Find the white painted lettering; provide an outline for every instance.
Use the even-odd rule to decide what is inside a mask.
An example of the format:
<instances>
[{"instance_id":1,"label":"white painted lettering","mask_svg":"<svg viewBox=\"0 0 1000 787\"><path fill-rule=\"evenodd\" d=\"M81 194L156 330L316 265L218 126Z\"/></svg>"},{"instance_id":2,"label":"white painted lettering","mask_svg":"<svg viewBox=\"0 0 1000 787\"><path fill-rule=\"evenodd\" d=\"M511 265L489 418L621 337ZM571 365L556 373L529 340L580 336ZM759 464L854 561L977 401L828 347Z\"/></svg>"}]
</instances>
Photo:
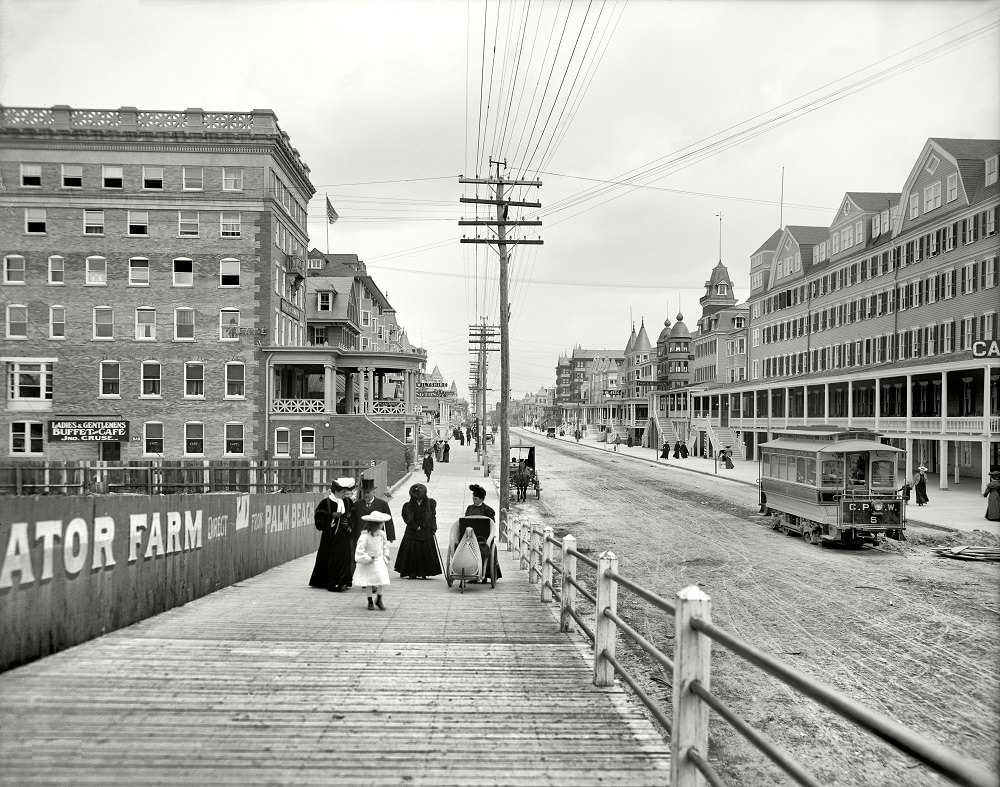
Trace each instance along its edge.
<instances>
[{"instance_id":1,"label":"white painted lettering","mask_svg":"<svg viewBox=\"0 0 1000 787\"><path fill-rule=\"evenodd\" d=\"M41 580L52 579L53 571L55 541L61 537L62 525L62 520L41 520L36 522L35 537L36 542L42 540L42 565Z\"/></svg>"},{"instance_id":2,"label":"white painted lettering","mask_svg":"<svg viewBox=\"0 0 1000 787\"><path fill-rule=\"evenodd\" d=\"M109 516L99 516L94 518L94 550L91 568L95 569L115 565L115 560L113 554L113 543L115 531L114 519Z\"/></svg>"},{"instance_id":3,"label":"white painted lettering","mask_svg":"<svg viewBox=\"0 0 1000 787\"><path fill-rule=\"evenodd\" d=\"M162 530L160 513L155 511L152 515L149 530L149 534L144 555L144 559L148 559L157 555L163 556L164 552L164 547ZM166 515L169 517L171 512Z\"/></svg>"},{"instance_id":4,"label":"white painted lettering","mask_svg":"<svg viewBox=\"0 0 1000 787\"><path fill-rule=\"evenodd\" d=\"M30 545L28 535L28 522L16 522L11 524L9 538L3 563L0 569L0 589L13 587L13 573L19 573L19 584L29 584L34 582L34 574L31 562Z\"/></svg>"},{"instance_id":5,"label":"white painted lettering","mask_svg":"<svg viewBox=\"0 0 1000 787\"><path fill-rule=\"evenodd\" d=\"M188 511L184 511L185 523L185 528L184 549L189 550L202 548L202 510L198 509L192 517L192 512Z\"/></svg>"},{"instance_id":6,"label":"white painted lettering","mask_svg":"<svg viewBox=\"0 0 1000 787\"><path fill-rule=\"evenodd\" d=\"M182 527L182 519L179 512L168 512L167 517L167 541L165 554L169 554L182 551L181 533Z\"/></svg>"},{"instance_id":7,"label":"white painted lettering","mask_svg":"<svg viewBox=\"0 0 1000 787\"><path fill-rule=\"evenodd\" d=\"M143 532L147 526L147 515L142 513L129 515L130 529L129 555L128 562L133 564L137 559L138 551L142 543L143 537Z\"/></svg>"},{"instance_id":8,"label":"white painted lettering","mask_svg":"<svg viewBox=\"0 0 1000 787\"><path fill-rule=\"evenodd\" d=\"M89 541L89 533L87 523L83 518L77 517L70 521L63 536L63 562L66 573L70 575L78 574L84 567L87 561L87 556Z\"/></svg>"}]
</instances>

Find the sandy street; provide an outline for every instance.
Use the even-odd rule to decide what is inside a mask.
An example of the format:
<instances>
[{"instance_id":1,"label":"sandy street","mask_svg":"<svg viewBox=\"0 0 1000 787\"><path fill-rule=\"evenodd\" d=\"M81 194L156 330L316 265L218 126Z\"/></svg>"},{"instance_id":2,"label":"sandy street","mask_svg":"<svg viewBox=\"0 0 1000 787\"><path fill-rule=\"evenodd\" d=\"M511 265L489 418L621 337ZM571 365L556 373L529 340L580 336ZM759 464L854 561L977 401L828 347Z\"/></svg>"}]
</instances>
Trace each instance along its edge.
<instances>
[{"instance_id":1,"label":"sandy street","mask_svg":"<svg viewBox=\"0 0 1000 787\"><path fill-rule=\"evenodd\" d=\"M537 464L543 487L540 501L530 498L516 507L537 522L554 526L557 536L575 534L581 551L596 555L609 548L619 556L619 572L669 599L686 585L699 584L712 597L714 622L798 669L962 755L996 770L1000 735L1000 572L996 562L966 562L937 557L932 545L998 542L994 536L910 528L907 543L888 542L884 550L824 549L771 530L769 520L758 515L755 489L721 479L693 474L583 446L519 433L517 438L537 445ZM930 785L947 783L943 778L743 662L717 645L713 647L712 690L757 729L786 749L824 784ZM748 785L783 784L792 782L714 715L709 759L728 783ZM621 589L619 614L669 653L672 621ZM646 668L641 683L667 710L670 706L670 677ZM619 654L637 671L645 662L638 647Z\"/></svg>"}]
</instances>

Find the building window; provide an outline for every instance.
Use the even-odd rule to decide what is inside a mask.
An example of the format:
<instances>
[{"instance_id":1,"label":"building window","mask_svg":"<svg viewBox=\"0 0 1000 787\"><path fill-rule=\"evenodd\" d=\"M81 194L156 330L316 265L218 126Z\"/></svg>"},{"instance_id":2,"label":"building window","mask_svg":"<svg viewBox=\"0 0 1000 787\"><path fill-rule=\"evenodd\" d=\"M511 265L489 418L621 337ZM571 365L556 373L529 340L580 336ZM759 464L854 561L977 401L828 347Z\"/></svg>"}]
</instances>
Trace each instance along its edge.
<instances>
[{"instance_id":1,"label":"building window","mask_svg":"<svg viewBox=\"0 0 1000 787\"><path fill-rule=\"evenodd\" d=\"M178 287L193 287L193 261L189 259L175 259L173 262L173 286Z\"/></svg>"},{"instance_id":2,"label":"building window","mask_svg":"<svg viewBox=\"0 0 1000 787\"><path fill-rule=\"evenodd\" d=\"M244 425L241 423L225 423L224 439L225 443L224 451L226 455L241 455L245 453L244 444Z\"/></svg>"},{"instance_id":3,"label":"building window","mask_svg":"<svg viewBox=\"0 0 1000 787\"><path fill-rule=\"evenodd\" d=\"M163 190L163 167L143 166L143 189L148 190Z\"/></svg>"},{"instance_id":4,"label":"building window","mask_svg":"<svg viewBox=\"0 0 1000 787\"><path fill-rule=\"evenodd\" d=\"M947 194L946 198L948 202L951 202L958 198L958 177L957 173L952 173L947 178L946 186Z\"/></svg>"},{"instance_id":5,"label":"building window","mask_svg":"<svg viewBox=\"0 0 1000 787\"><path fill-rule=\"evenodd\" d=\"M135 336L136 340L155 340L156 336L156 309L147 307L141 307L135 309Z\"/></svg>"},{"instance_id":6,"label":"building window","mask_svg":"<svg viewBox=\"0 0 1000 787\"><path fill-rule=\"evenodd\" d=\"M317 311L332 311L333 296L333 292L317 292Z\"/></svg>"},{"instance_id":7,"label":"building window","mask_svg":"<svg viewBox=\"0 0 1000 787\"><path fill-rule=\"evenodd\" d=\"M241 214L238 212L221 212L221 237L240 237L241 233Z\"/></svg>"},{"instance_id":8,"label":"building window","mask_svg":"<svg viewBox=\"0 0 1000 787\"><path fill-rule=\"evenodd\" d=\"M123 166L114 166L104 165L102 168L102 182L103 188L112 189L121 189L123 186Z\"/></svg>"},{"instance_id":9,"label":"building window","mask_svg":"<svg viewBox=\"0 0 1000 787\"><path fill-rule=\"evenodd\" d=\"M200 232L199 223L199 211L178 211L178 235L181 237L198 237Z\"/></svg>"},{"instance_id":10,"label":"building window","mask_svg":"<svg viewBox=\"0 0 1000 787\"><path fill-rule=\"evenodd\" d=\"M910 195L909 202L909 219L916 219L919 215L919 195L915 193Z\"/></svg>"},{"instance_id":11,"label":"building window","mask_svg":"<svg viewBox=\"0 0 1000 787\"><path fill-rule=\"evenodd\" d=\"M300 431L300 446L299 453L300 457L315 457L315 430L312 428L302 428Z\"/></svg>"},{"instance_id":12,"label":"building window","mask_svg":"<svg viewBox=\"0 0 1000 787\"><path fill-rule=\"evenodd\" d=\"M43 426L42 422L28 421L13 421L10 428L10 444L11 454L22 455L42 455L44 451Z\"/></svg>"},{"instance_id":13,"label":"building window","mask_svg":"<svg viewBox=\"0 0 1000 787\"><path fill-rule=\"evenodd\" d=\"M64 258L60 256L54 256L49 258L48 263L48 284L61 285L65 283L64 274L65 276L65 265Z\"/></svg>"},{"instance_id":14,"label":"building window","mask_svg":"<svg viewBox=\"0 0 1000 787\"><path fill-rule=\"evenodd\" d=\"M100 365L100 391L102 397L112 397L116 398L120 397L120 364L115 361L103 361Z\"/></svg>"},{"instance_id":15,"label":"building window","mask_svg":"<svg viewBox=\"0 0 1000 787\"><path fill-rule=\"evenodd\" d=\"M224 259L220 261L220 287L240 287L240 261L235 259Z\"/></svg>"},{"instance_id":16,"label":"building window","mask_svg":"<svg viewBox=\"0 0 1000 787\"><path fill-rule=\"evenodd\" d=\"M716 286L716 295L724 296L728 293L727 285L721 283Z\"/></svg>"},{"instance_id":17,"label":"building window","mask_svg":"<svg viewBox=\"0 0 1000 787\"><path fill-rule=\"evenodd\" d=\"M25 208L25 232L29 234L46 234L46 208Z\"/></svg>"},{"instance_id":18,"label":"building window","mask_svg":"<svg viewBox=\"0 0 1000 787\"><path fill-rule=\"evenodd\" d=\"M6 307L6 337L9 339L27 339L27 305L13 304Z\"/></svg>"},{"instance_id":19,"label":"building window","mask_svg":"<svg viewBox=\"0 0 1000 787\"><path fill-rule=\"evenodd\" d=\"M924 189L924 211L925 213L940 207L942 196L942 185L940 180Z\"/></svg>"},{"instance_id":20,"label":"building window","mask_svg":"<svg viewBox=\"0 0 1000 787\"><path fill-rule=\"evenodd\" d=\"M105 258L101 257L90 257L86 259L85 278L86 285L105 286L107 283L107 262Z\"/></svg>"},{"instance_id":21,"label":"building window","mask_svg":"<svg viewBox=\"0 0 1000 787\"><path fill-rule=\"evenodd\" d=\"M65 339L65 306L50 306L49 335L50 339Z\"/></svg>"},{"instance_id":22,"label":"building window","mask_svg":"<svg viewBox=\"0 0 1000 787\"><path fill-rule=\"evenodd\" d=\"M274 448L275 456L289 456L289 430L286 428L280 428L275 430L275 446Z\"/></svg>"},{"instance_id":23,"label":"building window","mask_svg":"<svg viewBox=\"0 0 1000 787\"><path fill-rule=\"evenodd\" d=\"M148 422L144 424L143 445L145 454L162 454L164 451L164 428L162 423L156 422Z\"/></svg>"},{"instance_id":24,"label":"building window","mask_svg":"<svg viewBox=\"0 0 1000 787\"><path fill-rule=\"evenodd\" d=\"M184 394L185 398L204 398L204 365L201 363L186 363L184 368L185 382L185 389Z\"/></svg>"},{"instance_id":25,"label":"building window","mask_svg":"<svg viewBox=\"0 0 1000 787\"><path fill-rule=\"evenodd\" d=\"M159 398L161 395L161 367L159 362L153 361L144 361L141 365L141 378L142 384L141 393L141 397L150 397Z\"/></svg>"},{"instance_id":26,"label":"building window","mask_svg":"<svg viewBox=\"0 0 1000 787\"><path fill-rule=\"evenodd\" d=\"M129 210L128 215L127 234L133 236L147 236L149 224L148 217L148 211L137 211Z\"/></svg>"},{"instance_id":27,"label":"building window","mask_svg":"<svg viewBox=\"0 0 1000 787\"><path fill-rule=\"evenodd\" d=\"M224 167L222 178L223 190L228 191L239 190L243 190L243 172L242 168L232 168Z\"/></svg>"},{"instance_id":28,"label":"building window","mask_svg":"<svg viewBox=\"0 0 1000 787\"><path fill-rule=\"evenodd\" d=\"M129 285L134 286L148 286L150 282L150 273L149 260L145 258L133 258L129 260Z\"/></svg>"},{"instance_id":29,"label":"building window","mask_svg":"<svg viewBox=\"0 0 1000 787\"><path fill-rule=\"evenodd\" d=\"M112 307L95 307L93 310L93 339L105 339L109 340L114 338L113 333L114 324L113 311Z\"/></svg>"},{"instance_id":30,"label":"building window","mask_svg":"<svg viewBox=\"0 0 1000 787\"><path fill-rule=\"evenodd\" d=\"M22 187L29 187L40 188L42 184L41 179L41 164L20 164L21 184Z\"/></svg>"},{"instance_id":31,"label":"building window","mask_svg":"<svg viewBox=\"0 0 1000 787\"><path fill-rule=\"evenodd\" d=\"M3 283L22 285L25 283L26 267L24 257L15 255L4 257Z\"/></svg>"},{"instance_id":32,"label":"building window","mask_svg":"<svg viewBox=\"0 0 1000 787\"><path fill-rule=\"evenodd\" d=\"M53 386L53 363L47 363L18 362L8 362L8 391L9 403L15 406L8 409L18 409L17 403L24 402L35 408L42 402L51 403Z\"/></svg>"},{"instance_id":33,"label":"building window","mask_svg":"<svg viewBox=\"0 0 1000 787\"><path fill-rule=\"evenodd\" d=\"M998 178L998 156L994 156L986 160L985 165L985 185L989 186L997 182Z\"/></svg>"},{"instance_id":34,"label":"building window","mask_svg":"<svg viewBox=\"0 0 1000 787\"><path fill-rule=\"evenodd\" d=\"M187 455L204 455L204 424L196 422L189 422L184 424L184 444L185 448L184 453Z\"/></svg>"},{"instance_id":35,"label":"building window","mask_svg":"<svg viewBox=\"0 0 1000 787\"><path fill-rule=\"evenodd\" d=\"M239 339L240 317L240 309L225 308L220 310L220 318L219 322L220 332L220 340L229 341L235 341Z\"/></svg>"},{"instance_id":36,"label":"building window","mask_svg":"<svg viewBox=\"0 0 1000 787\"><path fill-rule=\"evenodd\" d=\"M227 363L225 374L225 398L229 399L236 398L245 398L245 367L243 363Z\"/></svg>"},{"instance_id":37,"label":"building window","mask_svg":"<svg viewBox=\"0 0 1000 787\"><path fill-rule=\"evenodd\" d=\"M193 341L195 332L195 313L193 309L187 308L178 308L174 310L174 339L180 341Z\"/></svg>"},{"instance_id":38,"label":"building window","mask_svg":"<svg viewBox=\"0 0 1000 787\"><path fill-rule=\"evenodd\" d=\"M367 328L371 326L372 320L372 311L362 310L361 313L361 327Z\"/></svg>"},{"instance_id":39,"label":"building window","mask_svg":"<svg viewBox=\"0 0 1000 787\"><path fill-rule=\"evenodd\" d=\"M204 181L203 180L203 168L199 167L183 167L183 190L203 190Z\"/></svg>"},{"instance_id":40,"label":"building window","mask_svg":"<svg viewBox=\"0 0 1000 787\"><path fill-rule=\"evenodd\" d=\"M84 210L84 230L85 234L96 235L104 235L104 210Z\"/></svg>"},{"instance_id":41,"label":"building window","mask_svg":"<svg viewBox=\"0 0 1000 787\"><path fill-rule=\"evenodd\" d=\"M82 165L78 164L64 164L62 167L62 188L82 188Z\"/></svg>"}]
</instances>

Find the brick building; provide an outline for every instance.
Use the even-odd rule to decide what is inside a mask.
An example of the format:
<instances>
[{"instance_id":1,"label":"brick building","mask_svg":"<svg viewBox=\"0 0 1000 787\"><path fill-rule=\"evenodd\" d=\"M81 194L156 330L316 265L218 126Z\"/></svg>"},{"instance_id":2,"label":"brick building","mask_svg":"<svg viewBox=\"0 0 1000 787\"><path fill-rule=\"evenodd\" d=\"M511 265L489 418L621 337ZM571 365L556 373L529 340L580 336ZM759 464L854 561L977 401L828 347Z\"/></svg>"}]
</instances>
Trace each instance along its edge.
<instances>
[{"instance_id":1,"label":"brick building","mask_svg":"<svg viewBox=\"0 0 1000 787\"><path fill-rule=\"evenodd\" d=\"M260 419L267 396L265 351L305 343L304 291L307 205L314 192L308 170L270 109L228 114L195 109L167 112L130 108L87 110L58 106L50 108L0 107L0 175L6 203L0 215L4 325L1 356L6 382L0 404L0 456L56 460L256 457L267 447Z\"/></svg>"}]
</instances>

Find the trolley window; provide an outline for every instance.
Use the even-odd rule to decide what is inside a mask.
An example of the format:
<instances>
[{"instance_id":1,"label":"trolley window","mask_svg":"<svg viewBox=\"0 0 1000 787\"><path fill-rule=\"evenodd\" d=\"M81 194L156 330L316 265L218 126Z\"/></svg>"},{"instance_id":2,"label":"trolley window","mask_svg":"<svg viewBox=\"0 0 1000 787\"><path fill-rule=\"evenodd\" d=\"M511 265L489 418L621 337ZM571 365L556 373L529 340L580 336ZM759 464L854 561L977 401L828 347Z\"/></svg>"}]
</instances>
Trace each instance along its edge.
<instances>
[{"instance_id":1,"label":"trolley window","mask_svg":"<svg viewBox=\"0 0 1000 787\"><path fill-rule=\"evenodd\" d=\"M822 483L823 486L843 486L843 474L841 460L837 459L830 459L828 460L823 460L821 465Z\"/></svg>"},{"instance_id":2,"label":"trolley window","mask_svg":"<svg viewBox=\"0 0 1000 787\"><path fill-rule=\"evenodd\" d=\"M873 486L881 486L895 488L895 479L894 462L890 460L876 460L871 463L872 473L871 482Z\"/></svg>"}]
</instances>

